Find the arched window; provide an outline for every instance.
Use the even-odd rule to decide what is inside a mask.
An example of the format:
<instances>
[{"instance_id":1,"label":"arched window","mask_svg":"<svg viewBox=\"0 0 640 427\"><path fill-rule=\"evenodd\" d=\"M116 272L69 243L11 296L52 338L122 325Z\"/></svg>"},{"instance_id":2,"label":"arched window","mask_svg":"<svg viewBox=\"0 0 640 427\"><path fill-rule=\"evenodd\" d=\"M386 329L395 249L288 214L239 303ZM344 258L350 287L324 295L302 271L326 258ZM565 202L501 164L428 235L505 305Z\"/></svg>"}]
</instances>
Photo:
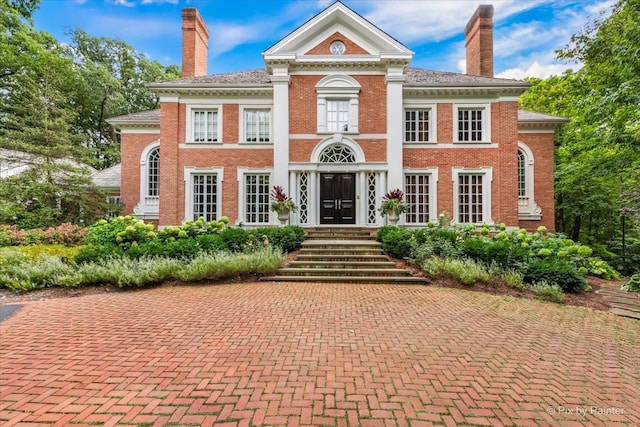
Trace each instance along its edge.
<instances>
[{"instance_id":1,"label":"arched window","mask_svg":"<svg viewBox=\"0 0 640 427\"><path fill-rule=\"evenodd\" d=\"M160 154L160 150L158 146L150 151L148 155L147 166L147 196L155 197L159 197L159 180Z\"/></svg>"},{"instance_id":2,"label":"arched window","mask_svg":"<svg viewBox=\"0 0 640 427\"><path fill-rule=\"evenodd\" d=\"M527 195L527 184L526 161L526 156L522 149L518 149L518 193L519 197L523 197Z\"/></svg>"},{"instance_id":3,"label":"arched window","mask_svg":"<svg viewBox=\"0 0 640 427\"><path fill-rule=\"evenodd\" d=\"M536 203L534 199L534 159L532 151L526 144L519 142L517 156L517 168L519 207L519 218L523 220L541 220L541 209Z\"/></svg>"},{"instance_id":4,"label":"arched window","mask_svg":"<svg viewBox=\"0 0 640 427\"><path fill-rule=\"evenodd\" d=\"M140 200L133 210L136 215L143 219L158 219L159 211L160 151L160 146L159 142L154 142L146 147L143 151L140 158Z\"/></svg>"},{"instance_id":5,"label":"arched window","mask_svg":"<svg viewBox=\"0 0 640 427\"><path fill-rule=\"evenodd\" d=\"M320 163L352 163L356 162L356 157L351 149L343 145L331 145L323 150L321 154L319 159Z\"/></svg>"}]
</instances>

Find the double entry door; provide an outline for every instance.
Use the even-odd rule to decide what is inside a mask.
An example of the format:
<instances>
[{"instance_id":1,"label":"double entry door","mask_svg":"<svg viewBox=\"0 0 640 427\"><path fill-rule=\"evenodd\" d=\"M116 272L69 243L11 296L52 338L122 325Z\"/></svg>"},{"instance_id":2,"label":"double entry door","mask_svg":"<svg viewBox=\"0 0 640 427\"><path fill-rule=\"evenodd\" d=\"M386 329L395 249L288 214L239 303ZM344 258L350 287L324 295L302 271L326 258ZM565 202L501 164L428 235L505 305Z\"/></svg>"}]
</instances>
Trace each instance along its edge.
<instances>
[{"instance_id":1,"label":"double entry door","mask_svg":"<svg viewBox=\"0 0 640 427\"><path fill-rule=\"evenodd\" d=\"M322 173L320 176L320 198L321 204L320 214L321 224L356 224L356 193L355 188L356 178L354 173Z\"/></svg>"}]
</instances>

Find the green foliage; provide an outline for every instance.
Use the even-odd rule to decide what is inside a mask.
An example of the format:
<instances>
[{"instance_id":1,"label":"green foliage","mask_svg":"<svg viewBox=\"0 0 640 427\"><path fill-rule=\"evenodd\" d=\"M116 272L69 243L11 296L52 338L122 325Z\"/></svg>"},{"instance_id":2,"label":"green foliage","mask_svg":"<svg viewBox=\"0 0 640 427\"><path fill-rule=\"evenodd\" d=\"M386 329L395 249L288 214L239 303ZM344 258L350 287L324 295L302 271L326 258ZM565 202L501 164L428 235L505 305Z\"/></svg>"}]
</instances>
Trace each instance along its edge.
<instances>
[{"instance_id":1,"label":"green foliage","mask_svg":"<svg viewBox=\"0 0 640 427\"><path fill-rule=\"evenodd\" d=\"M262 227L251 231L251 239L255 241L265 241L274 247L278 248L284 252L291 252L300 248L305 238L305 233L303 228L299 226L286 226L284 227Z\"/></svg>"},{"instance_id":2,"label":"green foliage","mask_svg":"<svg viewBox=\"0 0 640 427\"><path fill-rule=\"evenodd\" d=\"M486 266L481 263L468 259L463 259L441 258L438 262L438 270L441 272L445 272L458 280L464 284L470 286L480 282L485 282L489 281L491 277L488 272Z\"/></svg>"},{"instance_id":3,"label":"green foliage","mask_svg":"<svg viewBox=\"0 0 640 427\"><path fill-rule=\"evenodd\" d=\"M34 260L44 255L47 255L57 257L61 259L73 260L78 253L82 250L83 246L74 246L70 247L57 244L51 245L36 245L13 247L7 248L7 250L19 252L31 260Z\"/></svg>"},{"instance_id":4,"label":"green foliage","mask_svg":"<svg viewBox=\"0 0 640 427\"><path fill-rule=\"evenodd\" d=\"M238 227L230 227L223 230L220 234L228 250L232 252L241 252L245 250L247 244L250 240L249 234L244 228Z\"/></svg>"},{"instance_id":5,"label":"green foliage","mask_svg":"<svg viewBox=\"0 0 640 427\"><path fill-rule=\"evenodd\" d=\"M575 264L568 260L557 258L547 258L543 259L537 258L533 258L528 264L524 276L524 281L528 283L546 282L552 285L557 285L565 291L575 292L583 290L587 284L586 280Z\"/></svg>"},{"instance_id":6,"label":"green foliage","mask_svg":"<svg viewBox=\"0 0 640 427\"><path fill-rule=\"evenodd\" d=\"M377 239L382 245L382 249L388 254L396 258L400 258L409 257L411 253L411 247L410 237L412 233L407 229L395 226L385 226L378 229L377 235Z\"/></svg>"},{"instance_id":7,"label":"green foliage","mask_svg":"<svg viewBox=\"0 0 640 427\"><path fill-rule=\"evenodd\" d=\"M626 224L627 238L636 239L640 237L640 148L640 123L638 112L640 101L640 37L640 0L619 0L614 7L611 14L595 17L580 33L573 36L569 45L557 53L560 58L583 63L584 67L575 72L569 71L561 76L554 76L544 80L531 80L535 84L520 99L521 108L567 117L571 120L557 132L555 162L556 229L568 234L575 241L609 246L618 256L622 256L620 229L624 220ZM630 266L639 264L618 262L616 266L630 273ZM624 255L640 259L640 252L631 251Z\"/></svg>"},{"instance_id":8,"label":"green foliage","mask_svg":"<svg viewBox=\"0 0 640 427\"><path fill-rule=\"evenodd\" d=\"M622 290L630 292L640 292L640 274L634 274L627 283L623 284L621 287Z\"/></svg>"},{"instance_id":9,"label":"green foliage","mask_svg":"<svg viewBox=\"0 0 640 427\"><path fill-rule=\"evenodd\" d=\"M535 293L539 299L552 302L559 303L564 302L565 296L563 291L561 287L556 284L550 284L544 281L540 281L529 285L529 289Z\"/></svg>"},{"instance_id":10,"label":"green foliage","mask_svg":"<svg viewBox=\"0 0 640 427\"><path fill-rule=\"evenodd\" d=\"M205 279L225 279L256 274L268 274L274 272L284 261L284 256L280 250L268 247L245 254L233 254L222 252L211 254L201 252L191 260L163 257L143 257L136 259L124 256L109 256L97 261L78 264L61 262L60 258L48 255L40 255L34 260L15 250L3 249L0 254L0 286L19 292L53 286L73 287L100 284L110 284L122 287L140 287L171 280L195 281Z\"/></svg>"},{"instance_id":11,"label":"green foliage","mask_svg":"<svg viewBox=\"0 0 640 427\"><path fill-rule=\"evenodd\" d=\"M107 243L103 244L93 244L83 247L76 255L73 260L78 265L101 261L107 259L120 257L124 255L124 249L113 243Z\"/></svg>"},{"instance_id":12,"label":"green foliage","mask_svg":"<svg viewBox=\"0 0 640 427\"><path fill-rule=\"evenodd\" d=\"M134 215L128 215L124 217L121 216L107 220L100 220L89 228L86 237L86 242L93 245L100 245L115 244L124 249L129 249L132 245L136 245L154 240L156 237L153 224L149 223L147 224L142 220L137 219Z\"/></svg>"}]
</instances>

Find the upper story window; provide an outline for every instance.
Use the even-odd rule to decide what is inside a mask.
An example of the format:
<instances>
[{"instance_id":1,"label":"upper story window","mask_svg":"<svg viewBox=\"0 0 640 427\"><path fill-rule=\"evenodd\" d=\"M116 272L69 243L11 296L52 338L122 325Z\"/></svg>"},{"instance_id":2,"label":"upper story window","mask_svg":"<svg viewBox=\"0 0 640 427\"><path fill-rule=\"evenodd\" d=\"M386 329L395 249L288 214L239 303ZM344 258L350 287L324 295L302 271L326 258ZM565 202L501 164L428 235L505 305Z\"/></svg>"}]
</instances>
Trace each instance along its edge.
<instances>
[{"instance_id":1,"label":"upper story window","mask_svg":"<svg viewBox=\"0 0 640 427\"><path fill-rule=\"evenodd\" d=\"M431 109L407 109L405 112L405 142L428 142L432 141L431 134Z\"/></svg>"},{"instance_id":2,"label":"upper story window","mask_svg":"<svg viewBox=\"0 0 640 427\"><path fill-rule=\"evenodd\" d=\"M458 106L456 109L456 142L489 142L491 138L490 129L490 113L488 105L474 106Z\"/></svg>"},{"instance_id":3,"label":"upper story window","mask_svg":"<svg viewBox=\"0 0 640 427\"><path fill-rule=\"evenodd\" d=\"M192 124L193 136L192 140L195 142L218 142L218 110L193 110L192 115Z\"/></svg>"},{"instance_id":4,"label":"upper story window","mask_svg":"<svg viewBox=\"0 0 640 427\"><path fill-rule=\"evenodd\" d=\"M327 100L326 104L327 108L327 132L347 132L349 129L349 100Z\"/></svg>"},{"instance_id":5,"label":"upper story window","mask_svg":"<svg viewBox=\"0 0 640 427\"><path fill-rule=\"evenodd\" d=\"M351 77L344 75L329 75L321 80L316 86L317 96L317 133L336 133L340 132L359 133L358 120L359 122L359 93L361 88L359 83Z\"/></svg>"},{"instance_id":6,"label":"upper story window","mask_svg":"<svg viewBox=\"0 0 640 427\"><path fill-rule=\"evenodd\" d=\"M270 118L270 109L246 109L244 112L244 122L245 142L269 142L271 133Z\"/></svg>"},{"instance_id":7,"label":"upper story window","mask_svg":"<svg viewBox=\"0 0 640 427\"><path fill-rule=\"evenodd\" d=\"M218 144L222 142L222 132L223 106L219 104L210 104L204 103L200 104L186 104L185 143L210 144Z\"/></svg>"}]
</instances>

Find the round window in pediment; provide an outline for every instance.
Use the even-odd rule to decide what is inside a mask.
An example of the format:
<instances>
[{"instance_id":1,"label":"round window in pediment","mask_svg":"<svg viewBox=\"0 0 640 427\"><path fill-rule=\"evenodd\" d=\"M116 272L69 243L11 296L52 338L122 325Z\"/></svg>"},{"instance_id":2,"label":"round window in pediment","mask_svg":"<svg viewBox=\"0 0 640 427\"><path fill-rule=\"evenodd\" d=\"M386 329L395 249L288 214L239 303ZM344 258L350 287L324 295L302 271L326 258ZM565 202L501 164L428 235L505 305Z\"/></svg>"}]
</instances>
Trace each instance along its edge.
<instances>
[{"instance_id":1,"label":"round window in pediment","mask_svg":"<svg viewBox=\"0 0 640 427\"><path fill-rule=\"evenodd\" d=\"M330 46L330 52L334 55L341 55L345 53L346 47L342 41L334 41Z\"/></svg>"}]
</instances>

